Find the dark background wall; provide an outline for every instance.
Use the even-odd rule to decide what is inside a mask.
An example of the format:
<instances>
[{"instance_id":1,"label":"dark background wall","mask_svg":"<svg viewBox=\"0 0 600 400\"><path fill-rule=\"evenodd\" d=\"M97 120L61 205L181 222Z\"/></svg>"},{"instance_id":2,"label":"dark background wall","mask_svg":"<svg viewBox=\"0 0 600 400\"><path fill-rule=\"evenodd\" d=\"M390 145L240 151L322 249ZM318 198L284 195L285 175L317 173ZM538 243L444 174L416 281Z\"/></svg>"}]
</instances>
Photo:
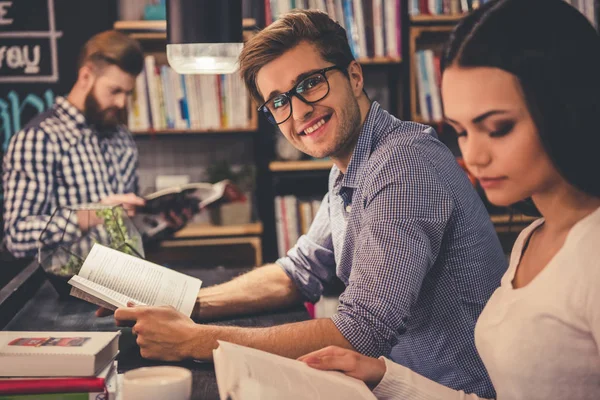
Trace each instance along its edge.
<instances>
[{"instance_id":1,"label":"dark background wall","mask_svg":"<svg viewBox=\"0 0 600 400\"><path fill-rule=\"evenodd\" d=\"M117 0L92 1L88 0L15 0L0 9L0 160L6 151L10 138L34 116L50 107L53 103L56 96L67 94L75 81L77 57L82 46L93 35L104 30L111 29L117 16ZM0 207L2 203L2 189L0 181ZM51 54L54 45L55 55ZM55 33L51 34L53 24Z\"/></svg>"}]
</instances>

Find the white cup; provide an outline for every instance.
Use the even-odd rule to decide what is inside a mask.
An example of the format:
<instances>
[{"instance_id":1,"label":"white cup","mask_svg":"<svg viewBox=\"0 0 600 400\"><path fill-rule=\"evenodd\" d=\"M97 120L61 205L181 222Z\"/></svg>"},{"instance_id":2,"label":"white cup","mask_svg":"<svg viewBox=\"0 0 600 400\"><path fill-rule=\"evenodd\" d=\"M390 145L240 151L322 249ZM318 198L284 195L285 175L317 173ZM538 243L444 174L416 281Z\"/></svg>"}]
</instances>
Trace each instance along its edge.
<instances>
[{"instance_id":1,"label":"white cup","mask_svg":"<svg viewBox=\"0 0 600 400\"><path fill-rule=\"evenodd\" d=\"M165 399L174 400L188 400L191 398L192 386L192 375L191 371L185 368L172 366L155 366L140 368L128 371L124 373L122 386L123 394L123 400L161 400Z\"/></svg>"}]
</instances>

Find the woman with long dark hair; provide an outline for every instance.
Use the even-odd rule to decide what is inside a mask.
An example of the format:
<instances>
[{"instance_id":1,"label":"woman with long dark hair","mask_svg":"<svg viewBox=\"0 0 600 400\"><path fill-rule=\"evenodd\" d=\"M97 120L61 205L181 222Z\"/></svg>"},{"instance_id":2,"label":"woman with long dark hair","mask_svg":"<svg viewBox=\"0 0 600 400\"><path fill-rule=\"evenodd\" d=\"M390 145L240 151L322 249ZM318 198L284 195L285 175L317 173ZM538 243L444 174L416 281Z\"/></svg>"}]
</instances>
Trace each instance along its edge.
<instances>
[{"instance_id":1,"label":"woman with long dark hair","mask_svg":"<svg viewBox=\"0 0 600 400\"><path fill-rule=\"evenodd\" d=\"M464 18L453 31L442 58L442 96L446 120L457 132L459 145L469 171L478 179L488 198L494 204L506 206L525 201L532 202L542 216L522 232L515 243L508 270L480 316L475 329L475 343L500 399L600 399L600 108L600 36L582 14L561 0L493 0ZM447 399L478 398L440 385L384 358L373 359L345 349L330 347L300 358L314 368L340 370L372 385L378 398L426 399Z\"/></svg>"}]
</instances>

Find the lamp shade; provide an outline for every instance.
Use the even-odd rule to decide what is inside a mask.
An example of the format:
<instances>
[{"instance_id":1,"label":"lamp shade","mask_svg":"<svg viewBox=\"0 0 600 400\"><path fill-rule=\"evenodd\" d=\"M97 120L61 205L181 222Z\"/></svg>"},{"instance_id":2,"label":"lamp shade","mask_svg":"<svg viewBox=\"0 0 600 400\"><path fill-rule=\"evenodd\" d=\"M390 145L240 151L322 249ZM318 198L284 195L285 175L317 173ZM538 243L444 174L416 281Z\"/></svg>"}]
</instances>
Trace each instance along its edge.
<instances>
[{"instance_id":1,"label":"lamp shade","mask_svg":"<svg viewBox=\"0 0 600 400\"><path fill-rule=\"evenodd\" d=\"M225 74L234 72L238 67L237 60L242 48L242 0L167 0L166 14L167 24L167 54L168 62L175 71L181 74Z\"/></svg>"}]
</instances>

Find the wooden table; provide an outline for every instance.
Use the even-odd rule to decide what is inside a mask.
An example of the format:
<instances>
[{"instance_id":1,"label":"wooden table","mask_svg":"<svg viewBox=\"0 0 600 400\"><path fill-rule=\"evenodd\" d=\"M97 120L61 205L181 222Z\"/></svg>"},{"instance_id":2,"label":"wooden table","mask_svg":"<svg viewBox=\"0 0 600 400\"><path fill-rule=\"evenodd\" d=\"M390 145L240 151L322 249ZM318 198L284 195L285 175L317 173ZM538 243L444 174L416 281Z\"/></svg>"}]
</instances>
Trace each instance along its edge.
<instances>
[{"instance_id":1,"label":"wooden table","mask_svg":"<svg viewBox=\"0 0 600 400\"><path fill-rule=\"evenodd\" d=\"M115 326L112 316L100 318L94 316L95 306L75 298L60 299L54 289L36 266L32 264L4 288L0 292L0 320L8 321L3 330L34 331L112 331L121 329L122 333L119 343L120 352L118 363L120 373L138 367L154 365L177 365L193 370L193 390L192 399L219 399L213 364L209 362L197 362L191 361L176 363L161 362L146 360L141 357L130 328L121 328ZM308 319L308 315L303 306L287 310L213 322L215 324L254 327L262 327L300 321ZM220 267L208 269L178 269L181 271L199 278L203 280L203 287L212 285L226 281L248 269L228 269ZM24 305L19 305L19 298L25 295L29 298ZM15 311L11 316L11 308Z\"/></svg>"}]
</instances>

